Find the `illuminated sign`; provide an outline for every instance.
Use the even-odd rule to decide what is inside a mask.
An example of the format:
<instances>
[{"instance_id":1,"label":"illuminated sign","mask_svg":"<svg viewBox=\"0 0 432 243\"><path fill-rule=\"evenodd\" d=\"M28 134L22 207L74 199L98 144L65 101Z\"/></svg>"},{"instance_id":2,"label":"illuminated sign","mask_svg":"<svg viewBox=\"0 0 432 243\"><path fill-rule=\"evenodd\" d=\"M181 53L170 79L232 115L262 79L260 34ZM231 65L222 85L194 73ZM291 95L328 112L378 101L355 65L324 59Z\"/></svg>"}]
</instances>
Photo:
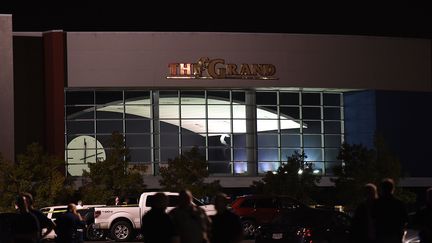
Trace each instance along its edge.
<instances>
[{"instance_id":1,"label":"illuminated sign","mask_svg":"<svg viewBox=\"0 0 432 243\"><path fill-rule=\"evenodd\" d=\"M279 78L274 77L277 68L272 64L247 64L243 63L239 65L230 63L226 63L224 59L210 59L207 57L199 59L197 63L171 63L168 65L169 73L168 79L255 79L274 80Z\"/></svg>"}]
</instances>

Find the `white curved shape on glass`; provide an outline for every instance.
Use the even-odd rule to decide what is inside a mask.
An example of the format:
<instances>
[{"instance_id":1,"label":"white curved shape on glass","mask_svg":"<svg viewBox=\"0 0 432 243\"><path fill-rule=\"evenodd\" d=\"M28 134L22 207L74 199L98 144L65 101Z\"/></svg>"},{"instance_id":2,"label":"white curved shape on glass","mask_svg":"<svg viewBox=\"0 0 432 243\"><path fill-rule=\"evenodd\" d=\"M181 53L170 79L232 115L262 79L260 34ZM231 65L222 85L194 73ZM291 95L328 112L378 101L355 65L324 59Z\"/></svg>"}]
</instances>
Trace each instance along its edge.
<instances>
[{"instance_id":1,"label":"white curved shape on glass","mask_svg":"<svg viewBox=\"0 0 432 243\"><path fill-rule=\"evenodd\" d=\"M233 133L246 133L246 105L233 102L232 105L229 101L213 99L207 99L210 107L208 117L208 136L219 136L231 132L231 123L230 125L231 110L226 108L231 105L233 109L232 113L235 119L233 122ZM206 133L204 98L188 98L186 104L182 103L181 108L181 127L196 133ZM176 126L180 126L179 117L179 98L167 98L163 97L159 99L159 118L165 122ZM278 117L277 113L260 108L257 108L257 132L270 131L278 131ZM151 118L150 109L143 109L142 103L150 103L144 100L135 100L133 101L125 101L126 113L132 115L145 118ZM291 117L284 114L280 114L280 129L296 129L300 128L300 124ZM119 109L119 103L105 106L97 109L97 111L114 112L123 112L123 109ZM213 117L218 119L210 119Z\"/></svg>"}]
</instances>

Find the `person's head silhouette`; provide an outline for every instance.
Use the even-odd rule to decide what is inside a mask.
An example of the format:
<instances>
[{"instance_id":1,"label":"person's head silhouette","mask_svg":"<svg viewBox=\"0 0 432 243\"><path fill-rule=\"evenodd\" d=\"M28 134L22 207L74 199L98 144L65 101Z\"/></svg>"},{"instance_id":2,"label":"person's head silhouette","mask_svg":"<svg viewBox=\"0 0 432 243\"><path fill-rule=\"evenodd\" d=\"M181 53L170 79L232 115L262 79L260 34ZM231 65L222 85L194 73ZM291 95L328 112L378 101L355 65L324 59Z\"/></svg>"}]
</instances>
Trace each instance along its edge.
<instances>
[{"instance_id":1,"label":"person's head silhouette","mask_svg":"<svg viewBox=\"0 0 432 243\"><path fill-rule=\"evenodd\" d=\"M390 178L386 178L382 180L380 186L381 192L381 196L383 197L387 197L391 196L394 192L395 186L394 180Z\"/></svg>"}]
</instances>

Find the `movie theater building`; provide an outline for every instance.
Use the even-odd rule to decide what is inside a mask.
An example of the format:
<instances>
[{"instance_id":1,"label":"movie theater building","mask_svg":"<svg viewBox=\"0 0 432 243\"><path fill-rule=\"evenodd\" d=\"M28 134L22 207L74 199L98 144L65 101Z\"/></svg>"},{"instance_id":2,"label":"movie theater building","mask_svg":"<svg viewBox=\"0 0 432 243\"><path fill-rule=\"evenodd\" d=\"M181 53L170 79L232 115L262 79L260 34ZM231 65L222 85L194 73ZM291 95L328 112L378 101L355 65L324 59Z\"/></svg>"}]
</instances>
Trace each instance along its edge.
<instances>
[{"instance_id":1,"label":"movie theater building","mask_svg":"<svg viewBox=\"0 0 432 243\"><path fill-rule=\"evenodd\" d=\"M194 147L206 158L211 179L220 179L222 185L228 187L247 187L267 171L274 171L296 151L305 153L315 172L327 178L333 175L332 167L342 163L337 157L342 142L361 143L372 147L375 132L383 134L402 162L404 173L409 176L410 185L423 185L430 182L432 171L430 155L422 153L412 154L412 149L427 151L432 146L431 141L431 40L383 37L303 34L214 33L152 32L75 32L51 31L40 33L12 32L9 17L4 15L1 19L1 46L2 72L1 123L2 153L12 158L33 141L40 141L51 152L65 158L67 175L79 178L90 163L105 159L110 148L109 140L114 130L123 134L130 153L130 165L140 168L146 183L152 187L158 187L158 170L170 160Z\"/></svg>"}]
</instances>

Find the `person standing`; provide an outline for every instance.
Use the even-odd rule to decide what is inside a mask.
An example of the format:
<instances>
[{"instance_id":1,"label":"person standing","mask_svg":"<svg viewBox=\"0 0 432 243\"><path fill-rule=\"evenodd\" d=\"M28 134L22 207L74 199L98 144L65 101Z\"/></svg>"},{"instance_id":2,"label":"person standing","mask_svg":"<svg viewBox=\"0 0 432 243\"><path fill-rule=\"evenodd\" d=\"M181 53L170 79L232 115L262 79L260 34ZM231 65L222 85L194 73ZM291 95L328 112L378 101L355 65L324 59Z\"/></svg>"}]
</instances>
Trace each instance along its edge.
<instances>
[{"instance_id":1,"label":"person standing","mask_svg":"<svg viewBox=\"0 0 432 243\"><path fill-rule=\"evenodd\" d=\"M35 215L38 221L40 227L41 233L40 231L41 239L43 239L55 228L55 225L52 220L51 220L44 214L40 211L34 208L34 202L32 194L27 192L25 192L21 194L24 198L25 199L28 206L30 212L34 215ZM45 233L42 229L46 229Z\"/></svg>"},{"instance_id":2,"label":"person standing","mask_svg":"<svg viewBox=\"0 0 432 243\"><path fill-rule=\"evenodd\" d=\"M242 241L243 237L243 231L240 220L239 216L230 211L227 207L228 203L228 199L227 195L222 193L218 193L215 198L215 206L217 214L211 217L212 223L211 232L211 243L237 243Z\"/></svg>"},{"instance_id":3,"label":"person standing","mask_svg":"<svg viewBox=\"0 0 432 243\"><path fill-rule=\"evenodd\" d=\"M76 205L72 203L67 205L67 211L56 219L56 225L57 223L56 232L57 236L56 238L56 242L61 243L72 243L79 242L79 235L77 235L77 229L83 226L83 222L81 217L76 211Z\"/></svg>"},{"instance_id":4,"label":"person standing","mask_svg":"<svg viewBox=\"0 0 432 243\"><path fill-rule=\"evenodd\" d=\"M20 194L16 199L16 206L18 211L16 217L14 217L12 224L14 243L37 243L40 239L40 230L39 223L35 215L32 214L29 210L29 208L25 198Z\"/></svg>"},{"instance_id":5,"label":"person standing","mask_svg":"<svg viewBox=\"0 0 432 243\"><path fill-rule=\"evenodd\" d=\"M408 221L408 216L406 208L404 203L398 199L394 197L395 185L393 179L387 178L380 183L380 196L373 205L372 212L372 217L375 219L377 242L384 243L401 243L404 233L405 227Z\"/></svg>"},{"instance_id":6,"label":"person standing","mask_svg":"<svg viewBox=\"0 0 432 243\"><path fill-rule=\"evenodd\" d=\"M375 223L372 217L372 212L371 212L373 205L378 197L377 188L373 183L369 183L364 186L364 194L365 198L364 201L359 204L354 213L352 223L353 234L353 238L352 238L354 242L363 243L372 243L376 242Z\"/></svg>"},{"instance_id":7,"label":"person standing","mask_svg":"<svg viewBox=\"0 0 432 243\"><path fill-rule=\"evenodd\" d=\"M174 223L175 228L178 235L175 240L180 240L181 243L198 243L209 242L209 234L211 222L210 218L206 215L203 209L197 206L192 203L193 198L192 193L188 190L182 190L179 194L179 205L175 208L169 213Z\"/></svg>"},{"instance_id":8,"label":"person standing","mask_svg":"<svg viewBox=\"0 0 432 243\"><path fill-rule=\"evenodd\" d=\"M168 205L168 197L162 192L160 192L155 194L150 202L151 209L142 217L142 223L141 230L143 235L143 239L145 243L173 243L176 235L174 224L172 220L169 215L165 211Z\"/></svg>"},{"instance_id":9,"label":"person standing","mask_svg":"<svg viewBox=\"0 0 432 243\"><path fill-rule=\"evenodd\" d=\"M425 206L420 209L416 212L414 220L415 225L419 225L419 231L420 243L432 243L432 187L431 187L426 190L426 202Z\"/></svg>"}]
</instances>

